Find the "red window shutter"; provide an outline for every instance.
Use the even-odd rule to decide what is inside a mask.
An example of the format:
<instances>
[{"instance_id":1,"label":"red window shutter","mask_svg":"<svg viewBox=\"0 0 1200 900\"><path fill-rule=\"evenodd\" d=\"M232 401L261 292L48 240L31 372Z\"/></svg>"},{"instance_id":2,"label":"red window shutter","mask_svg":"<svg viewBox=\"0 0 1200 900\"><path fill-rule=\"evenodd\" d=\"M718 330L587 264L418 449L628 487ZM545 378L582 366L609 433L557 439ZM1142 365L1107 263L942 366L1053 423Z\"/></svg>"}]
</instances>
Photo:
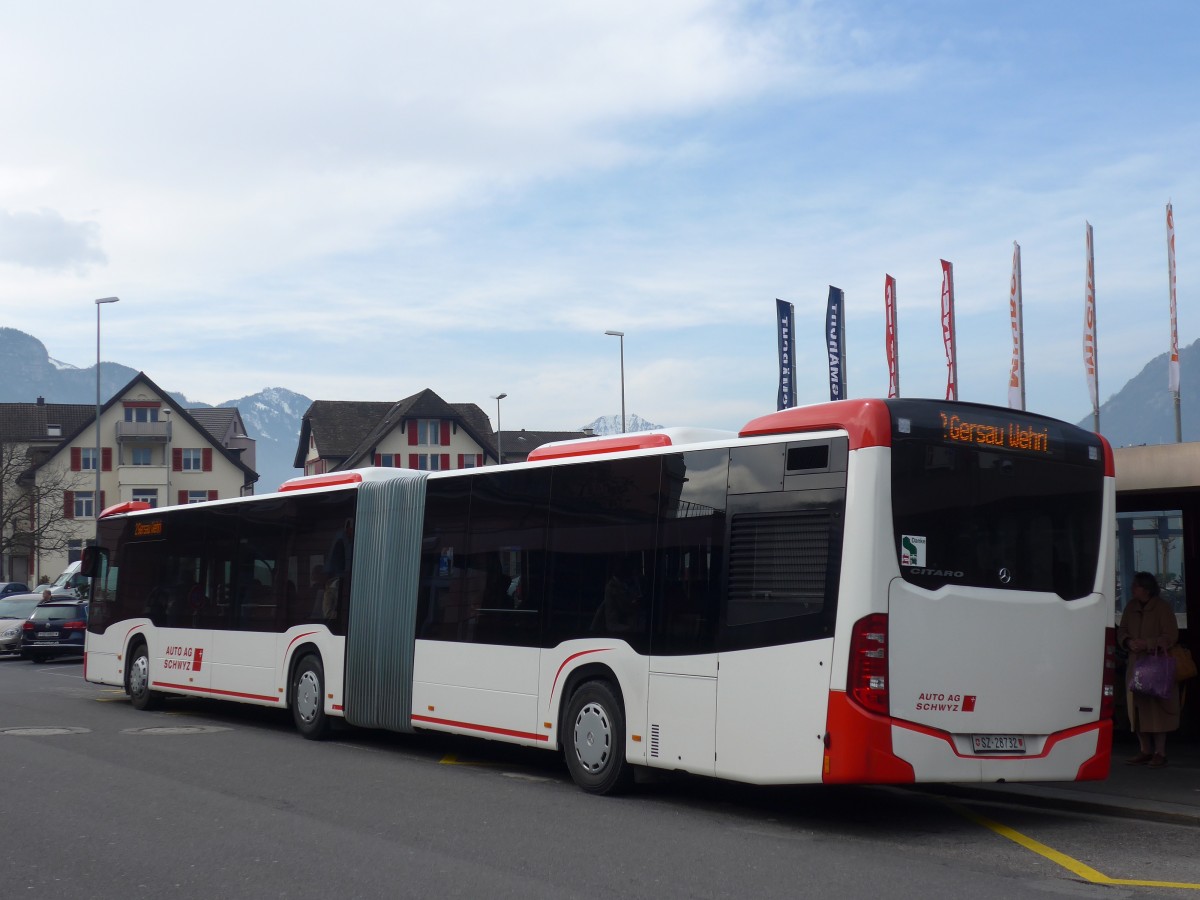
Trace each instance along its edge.
<instances>
[{"instance_id":1,"label":"red window shutter","mask_svg":"<svg viewBox=\"0 0 1200 900\"><path fill-rule=\"evenodd\" d=\"M74 492L68 490L64 492L64 504L63 508L64 518L69 519L74 519Z\"/></svg>"},{"instance_id":2,"label":"red window shutter","mask_svg":"<svg viewBox=\"0 0 1200 900\"><path fill-rule=\"evenodd\" d=\"M484 455L481 453L476 455L476 466L481 468L484 464Z\"/></svg>"},{"instance_id":3,"label":"red window shutter","mask_svg":"<svg viewBox=\"0 0 1200 900\"><path fill-rule=\"evenodd\" d=\"M212 471L212 449L208 447L202 449L202 471L207 472Z\"/></svg>"},{"instance_id":4,"label":"red window shutter","mask_svg":"<svg viewBox=\"0 0 1200 900\"><path fill-rule=\"evenodd\" d=\"M382 454L376 453L374 456L374 466L382 466Z\"/></svg>"},{"instance_id":5,"label":"red window shutter","mask_svg":"<svg viewBox=\"0 0 1200 900\"><path fill-rule=\"evenodd\" d=\"M419 458L417 454L409 454L409 468L414 469L414 470L419 468Z\"/></svg>"},{"instance_id":6,"label":"red window shutter","mask_svg":"<svg viewBox=\"0 0 1200 900\"><path fill-rule=\"evenodd\" d=\"M105 499L105 492L101 490L100 495L100 501L99 508L95 510L95 514L98 518L100 512L101 512L106 508Z\"/></svg>"},{"instance_id":7,"label":"red window shutter","mask_svg":"<svg viewBox=\"0 0 1200 900\"><path fill-rule=\"evenodd\" d=\"M102 466L101 464L102 471L108 472L112 472L112 448L104 447L101 451Z\"/></svg>"},{"instance_id":8,"label":"red window shutter","mask_svg":"<svg viewBox=\"0 0 1200 900\"><path fill-rule=\"evenodd\" d=\"M177 472L182 471L183 459L183 452L182 448L172 448L172 471Z\"/></svg>"},{"instance_id":9,"label":"red window shutter","mask_svg":"<svg viewBox=\"0 0 1200 900\"><path fill-rule=\"evenodd\" d=\"M209 490L208 495L208 500L214 500L218 499L218 491L214 489L213 490Z\"/></svg>"},{"instance_id":10,"label":"red window shutter","mask_svg":"<svg viewBox=\"0 0 1200 900\"><path fill-rule=\"evenodd\" d=\"M450 454L441 454L441 458L440 467L441 470L450 470Z\"/></svg>"},{"instance_id":11,"label":"red window shutter","mask_svg":"<svg viewBox=\"0 0 1200 900\"><path fill-rule=\"evenodd\" d=\"M416 446L418 442L418 432L419 430L417 420L411 420L407 423L408 439L408 444L411 446Z\"/></svg>"},{"instance_id":12,"label":"red window shutter","mask_svg":"<svg viewBox=\"0 0 1200 900\"><path fill-rule=\"evenodd\" d=\"M465 467L465 454L457 454L457 468L461 469Z\"/></svg>"},{"instance_id":13,"label":"red window shutter","mask_svg":"<svg viewBox=\"0 0 1200 900\"><path fill-rule=\"evenodd\" d=\"M81 448L76 447L72 447L70 451L70 465L71 471L81 471L82 467L81 460Z\"/></svg>"},{"instance_id":14,"label":"red window shutter","mask_svg":"<svg viewBox=\"0 0 1200 900\"><path fill-rule=\"evenodd\" d=\"M449 446L451 441L450 436L450 423L447 419L440 422L440 446Z\"/></svg>"},{"instance_id":15,"label":"red window shutter","mask_svg":"<svg viewBox=\"0 0 1200 900\"><path fill-rule=\"evenodd\" d=\"M186 505L188 502L188 491L184 490L180 490L178 493L178 505Z\"/></svg>"}]
</instances>

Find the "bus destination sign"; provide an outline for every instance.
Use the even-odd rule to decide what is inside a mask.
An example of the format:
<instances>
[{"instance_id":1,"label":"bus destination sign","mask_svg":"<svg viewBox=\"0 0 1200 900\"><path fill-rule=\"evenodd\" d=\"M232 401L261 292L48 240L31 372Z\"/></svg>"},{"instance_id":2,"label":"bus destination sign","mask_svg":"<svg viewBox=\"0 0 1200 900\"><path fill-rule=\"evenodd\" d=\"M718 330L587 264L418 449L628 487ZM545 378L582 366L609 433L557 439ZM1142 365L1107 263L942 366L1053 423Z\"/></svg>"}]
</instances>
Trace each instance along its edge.
<instances>
[{"instance_id":1,"label":"bus destination sign","mask_svg":"<svg viewBox=\"0 0 1200 900\"><path fill-rule=\"evenodd\" d=\"M944 412L940 413L943 437L947 442L985 446L1025 452L1052 454L1049 426L1030 422L1021 422L1011 419L1004 421L971 421L956 413Z\"/></svg>"},{"instance_id":2,"label":"bus destination sign","mask_svg":"<svg viewBox=\"0 0 1200 900\"><path fill-rule=\"evenodd\" d=\"M157 536L163 533L163 520L150 520L143 522L134 522L133 537L142 537Z\"/></svg>"}]
</instances>

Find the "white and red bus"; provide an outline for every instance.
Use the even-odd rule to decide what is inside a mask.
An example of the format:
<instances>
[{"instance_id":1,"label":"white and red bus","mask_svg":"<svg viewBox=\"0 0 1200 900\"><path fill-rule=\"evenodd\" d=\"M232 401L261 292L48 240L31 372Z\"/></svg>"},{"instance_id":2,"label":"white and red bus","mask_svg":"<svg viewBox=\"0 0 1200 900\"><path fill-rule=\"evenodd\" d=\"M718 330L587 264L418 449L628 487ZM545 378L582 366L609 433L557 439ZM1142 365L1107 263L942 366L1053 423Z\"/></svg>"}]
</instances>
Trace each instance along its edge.
<instances>
[{"instance_id":1,"label":"white and red bus","mask_svg":"<svg viewBox=\"0 0 1200 900\"><path fill-rule=\"evenodd\" d=\"M1104 778L1109 770L1113 692L1114 473L1112 451L1101 437L1060 421L992 406L924 400L848 400L775 412L752 421L736 434L671 429L545 445L520 464L442 473L373 468L292 479L274 494L161 509L108 509L100 521L98 550L86 559L94 585L85 662L88 681L122 686L141 709L170 694L221 698L291 710L297 728L310 739L324 736L332 718L375 729L446 731L562 751L575 781L599 794L628 786L635 766L683 771L753 783L1077 780Z\"/></svg>"}]
</instances>

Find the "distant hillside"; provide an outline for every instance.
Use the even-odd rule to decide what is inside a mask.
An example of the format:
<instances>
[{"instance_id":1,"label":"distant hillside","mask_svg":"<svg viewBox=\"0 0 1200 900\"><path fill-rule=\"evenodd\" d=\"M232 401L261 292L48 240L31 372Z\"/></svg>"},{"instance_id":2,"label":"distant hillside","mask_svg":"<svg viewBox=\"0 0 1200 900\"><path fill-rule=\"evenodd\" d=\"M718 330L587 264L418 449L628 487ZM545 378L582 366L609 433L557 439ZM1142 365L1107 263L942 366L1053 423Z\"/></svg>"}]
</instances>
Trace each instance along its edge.
<instances>
[{"instance_id":1,"label":"distant hillside","mask_svg":"<svg viewBox=\"0 0 1200 900\"><path fill-rule=\"evenodd\" d=\"M1146 364L1142 371L1102 404L1100 410L1100 431L1114 447L1175 442L1174 399L1168 391L1168 355L1164 352ZM1181 420L1183 441L1200 441L1200 340L1180 350L1181 388ZM1090 430L1095 426L1090 414L1076 423Z\"/></svg>"}]
</instances>

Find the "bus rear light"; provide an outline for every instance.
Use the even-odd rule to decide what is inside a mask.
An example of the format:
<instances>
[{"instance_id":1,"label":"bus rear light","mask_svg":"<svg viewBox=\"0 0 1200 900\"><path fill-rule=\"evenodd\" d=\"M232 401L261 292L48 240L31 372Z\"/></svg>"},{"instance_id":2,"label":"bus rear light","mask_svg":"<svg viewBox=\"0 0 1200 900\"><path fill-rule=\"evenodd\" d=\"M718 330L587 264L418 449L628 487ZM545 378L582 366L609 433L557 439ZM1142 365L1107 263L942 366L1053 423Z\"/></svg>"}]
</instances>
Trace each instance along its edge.
<instances>
[{"instance_id":1,"label":"bus rear light","mask_svg":"<svg viewBox=\"0 0 1200 900\"><path fill-rule=\"evenodd\" d=\"M847 685L849 694L856 703L869 712L884 715L889 713L887 642L887 615L878 613L864 617L856 623L851 634L849 667Z\"/></svg>"},{"instance_id":2,"label":"bus rear light","mask_svg":"<svg viewBox=\"0 0 1200 900\"><path fill-rule=\"evenodd\" d=\"M1101 720L1111 719L1114 714L1116 690L1116 653L1115 628L1110 627L1105 629L1104 666L1103 670L1100 715Z\"/></svg>"}]
</instances>

